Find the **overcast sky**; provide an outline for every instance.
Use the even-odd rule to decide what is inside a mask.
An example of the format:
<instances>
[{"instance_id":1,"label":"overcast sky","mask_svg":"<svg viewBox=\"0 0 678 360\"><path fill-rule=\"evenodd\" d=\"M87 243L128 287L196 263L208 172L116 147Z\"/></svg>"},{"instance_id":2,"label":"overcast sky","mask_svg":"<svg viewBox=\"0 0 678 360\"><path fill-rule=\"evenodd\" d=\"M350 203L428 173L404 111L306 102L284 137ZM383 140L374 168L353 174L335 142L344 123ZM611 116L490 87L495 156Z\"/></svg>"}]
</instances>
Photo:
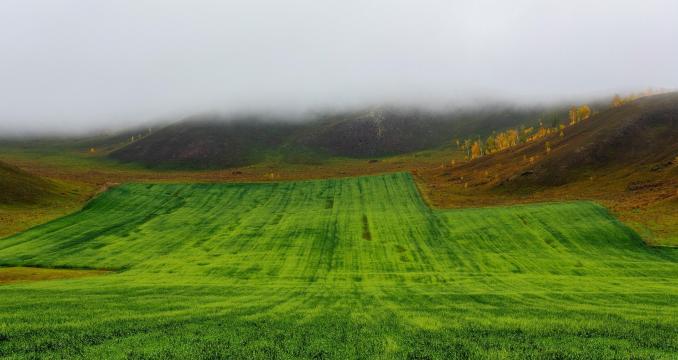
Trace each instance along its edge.
<instances>
[{"instance_id":1,"label":"overcast sky","mask_svg":"<svg viewBox=\"0 0 678 360\"><path fill-rule=\"evenodd\" d=\"M485 96L518 101L552 101L653 87L678 88L678 0L566 0L461 1L337 0L236 1L50 0L1 0L0 5L0 133L31 131L78 131L108 127L120 127L154 119L207 111L266 110L297 111L326 106L354 106L384 102L429 105L468 102Z\"/></svg>"}]
</instances>

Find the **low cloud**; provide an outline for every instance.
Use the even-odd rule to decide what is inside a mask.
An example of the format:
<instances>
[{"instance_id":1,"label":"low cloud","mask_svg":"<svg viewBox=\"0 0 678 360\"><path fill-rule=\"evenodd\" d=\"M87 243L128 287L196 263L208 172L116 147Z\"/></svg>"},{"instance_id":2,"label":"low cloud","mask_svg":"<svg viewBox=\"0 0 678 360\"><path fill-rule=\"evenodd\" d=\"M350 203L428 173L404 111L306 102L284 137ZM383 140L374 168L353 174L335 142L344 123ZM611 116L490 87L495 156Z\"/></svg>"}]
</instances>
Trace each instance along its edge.
<instances>
[{"instance_id":1,"label":"low cloud","mask_svg":"<svg viewBox=\"0 0 678 360\"><path fill-rule=\"evenodd\" d=\"M104 128L119 128L167 117L179 117L201 112L255 111L301 113L310 109L353 107L382 103L425 106L474 103L488 98L525 103L559 101L655 87L674 88L678 82L678 21L678 2L670 0L624 1L402 1L398 0L348 1L131 1L98 2L79 0L4 0L0 6L0 134L30 132L79 132Z\"/></svg>"}]
</instances>

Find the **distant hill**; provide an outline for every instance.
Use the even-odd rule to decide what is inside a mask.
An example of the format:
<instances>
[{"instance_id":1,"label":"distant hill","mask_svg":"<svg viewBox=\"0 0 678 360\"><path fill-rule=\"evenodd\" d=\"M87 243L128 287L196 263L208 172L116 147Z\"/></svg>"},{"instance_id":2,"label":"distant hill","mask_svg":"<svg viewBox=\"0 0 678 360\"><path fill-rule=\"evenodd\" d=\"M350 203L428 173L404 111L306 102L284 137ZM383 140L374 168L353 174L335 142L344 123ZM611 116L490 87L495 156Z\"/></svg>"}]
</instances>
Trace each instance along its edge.
<instances>
[{"instance_id":1,"label":"distant hill","mask_svg":"<svg viewBox=\"0 0 678 360\"><path fill-rule=\"evenodd\" d=\"M657 196L664 198L676 192L672 188L678 184L678 92L641 98L618 107L605 110L563 130L562 134L556 132L541 138L472 160L441 168L428 170L425 176L431 181L438 184L438 191L460 185L465 189L491 189L513 193L527 193L579 182L588 189L593 187L599 189L596 193L601 194L613 186L615 192L651 188ZM604 185L594 179L607 178ZM445 203L444 199L438 199L441 203ZM551 150L547 152L547 144Z\"/></svg>"},{"instance_id":2,"label":"distant hill","mask_svg":"<svg viewBox=\"0 0 678 360\"><path fill-rule=\"evenodd\" d=\"M141 139L112 152L109 157L126 162L134 162L154 167L219 168L241 166L261 161L265 155L283 145L287 138L300 126L288 123L263 122L257 119L239 119L228 122L218 118L201 118L182 122L162 128Z\"/></svg>"},{"instance_id":3,"label":"distant hill","mask_svg":"<svg viewBox=\"0 0 678 360\"><path fill-rule=\"evenodd\" d=\"M609 110L596 116L589 121L585 121L567 131L562 139L555 139L552 153L537 164L534 168L533 181L546 184L559 184L577 178L582 170L595 170L613 167L623 167L643 165L659 169L672 164L678 154L678 94L674 93L644 98L620 107ZM533 144L531 148L537 148L540 144Z\"/></svg>"},{"instance_id":4,"label":"distant hill","mask_svg":"<svg viewBox=\"0 0 678 360\"><path fill-rule=\"evenodd\" d=\"M7 163L0 161L0 204L31 204L40 202L41 200L54 194L57 188L52 182L33 175Z\"/></svg>"},{"instance_id":5,"label":"distant hill","mask_svg":"<svg viewBox=\"0 0 678 360\"><path fill-rule=\"evenodd\" d=\"M523 109L504 107L490 107L486 109L440 113L411 109L380 108L359 113L345 114L326 117L312 125L306 133L299 137L298 142L315 149L321 149L332 155L361 158L375 156L375 157L401 154L425 149L429 149L452 143L454 138L475 134L484 134L496 127L506 127L534 120L543 113L545 109Z\"/></svg>"},{"instance_id":6,"label":"distant hill","mask_svg":"<svg viewBox=\"0 0 678 360\"><path fill-rule=\"evenodd\" d=\"M534 120L546 112L546 108L532 108L526 109L496 106L479 110L459 111L439 113L410 109L380 108L355 112L320 115L305 122L277 121L247 118L198 117L167 126L142 137L110 153L109 157L125 162L133 162L155 167L224 168L253 164L262 161L268 156L276 156L292 162L313 161L330 156L362 158L387 156L434 148L453 143L453 139L471 134L484 134L494 128L511 126Z\"/></svg>"},{"instance_id":7,"label":"distant hill","mask_svg":"<svg viewBox=\"0 0 678 360\"><path fill-rule=\"evenodd\" d=\"M484 172L492 168L492 173L502 175L498 186L516 188L532 185L551 186L561 185L594 174L599 171L633 167L653 168L658 171L665 167L672 165L678 155L678 93L671 93L643 98L624 105L601 112L584 121L566 128L561 137L558 133L461 165L462 169ZM546 142L550 143L551 153L545 154ZM532 162L526 160L532 158Z\"/></svg>"},{"instance_id":8,"label":"distant hill","mask_svg":"<svg viewBox=\"0 0 678 360\"><path fill-rule=\"evenodd\" d=\"M417 175L425 185L423 191L428 200L437 207L460 207L523 203L541 201L590 199L602 203L623 221L635 229L647 243L678 246L678 145L678 93L668 93L638 99L617 107L602 111L581 122L564 128L562 137L558 131L541 138L469 161L450 161L435 167L418 169ZM547 141L551 150L547 152Z\"/></svg>"}]
</instances>

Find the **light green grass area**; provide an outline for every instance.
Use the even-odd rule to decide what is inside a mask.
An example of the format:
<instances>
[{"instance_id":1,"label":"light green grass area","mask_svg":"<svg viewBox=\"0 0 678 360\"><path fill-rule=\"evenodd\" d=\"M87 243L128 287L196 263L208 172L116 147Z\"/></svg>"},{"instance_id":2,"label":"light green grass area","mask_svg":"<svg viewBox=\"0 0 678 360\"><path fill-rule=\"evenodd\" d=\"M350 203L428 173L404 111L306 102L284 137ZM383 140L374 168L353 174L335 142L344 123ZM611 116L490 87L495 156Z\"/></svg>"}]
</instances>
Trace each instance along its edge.
<instances>
[{"instance_id":1,"label":"light green grass area","mask_svg":"<svg viewBox=\"0 0 678 360\"><path fill-rule=\"evenodd\" d=\"M39 357L100 358L444 358L674 358L678 352L678 250L645 247L637 235L594 203L580 202L441 211L432 210L423 203L409 174L329 180L256 184L124 185L108 191L89 203L82 211L0 241L0 261L3 265L119 269L118 273L96 277L14 284L0 287L0 356L11 358Z\"/></svg>"}]
</instances>

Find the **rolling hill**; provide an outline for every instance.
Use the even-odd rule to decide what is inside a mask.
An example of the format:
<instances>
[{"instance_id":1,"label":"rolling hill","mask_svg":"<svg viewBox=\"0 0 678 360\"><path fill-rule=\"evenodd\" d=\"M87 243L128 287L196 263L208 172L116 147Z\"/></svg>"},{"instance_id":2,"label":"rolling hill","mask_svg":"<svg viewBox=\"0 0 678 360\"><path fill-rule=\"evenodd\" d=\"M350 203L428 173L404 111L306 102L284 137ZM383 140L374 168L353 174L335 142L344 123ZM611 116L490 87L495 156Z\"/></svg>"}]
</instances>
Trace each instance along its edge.
<instances>
[{"instance_id":1,"label":"rolling hill","mask_svg":"<svg viewBox=\"0 0 678 360\"><path fill-rule=\"evenodd\" d=\"M535 119L540 115L561 110L557 108L552 109L543 107L523 108L491 105L481 109L460 110L449 112L435 112L418 109L378 108L362 112L325 116L309 126L295 141L313 149L318 149L335 156L361 158L395 155L427 149L433 149L446 145L452 144L454 138L478 133L486 135L492 128L510 126Z\"/></svg>"},{"instance_id":2,"label":"rolling hill","mask_svg":"<svg viewBox=\"0 0 678 360\"><path fill-rule=\"evenodd\" d=\"M232 122L217 118L197 118L164 127L139 140L112 152L109 157L126 162L134 162L153 167L190 168L223 168L247 165L261 161L270 153L277 150L299 126L291 123L263 122L255 118L236 119Z\"/></svg>"},{"instance_id":3,"label":"rolling hill","mask_svg":"<svg viewBox=\"0 0 678 360\"><path fill-rule=\"evenodd\" d=\"M456 169L463 173L479 173L490 172L495 175L491 184L500 187L516 189L527 189L543 186L557 186L621 169L632 169L644 172L669 172L676 174L678 151L678 92L642 98L622 106L604 111L565 129L562 136L558 133L459 165ZM548 154L545 149L547 141L552 149Z\"/></svg>"},{"instance_id":4,"label":"rolling hill","mask_svg":"<svg viewBox=\"0 0 678 360\"><path fill-rule=\"evenodd\" d=\"M33 175L7 163L0 161L0 204L35 204L40 202L49 197L53 196L58 190L57 185L52 182Z\"/></svg>"},{"instance_id":5,"label":"rolling hill","mask_svg":"<svg viewBox=\"0 0 678 360\"><path fill-rule=\"evenodd\" d=\"M113 188L88 204L81 212L3 241L0 247L0 258L5 264L118 269L126 269L141 266L162 271L171 271L168 261L176 256L175 266L184 273L189 268L201 275L248 272L251 260L239 253L252 248L286 262L270 264L276 269L266 269L263 262L256 272L266 276L280 276L287 273L305 277L319 271L306 263L318 261L304 247L320 245L327 248L330 274L341 275L361 268L379 277L380 272L400 272L409 270L442 272L446 269L472 273L482 262L500 272L521 268L538 273L557 271L564 253L582 257L600 247L606 248L609 256L616 256L643 246L634 233L617 223L598 206L580 203L488 210L442 211L431 213L420 198L409 174L401 174L317 181L252 184L180 184L176 185L130 184ZM507 228L509 233L500 237L504 243L483 245L480 239L473 240L475 227ZM499 255L513 252L530 245L543 255L541 260L533 259L531 264L521 264ZM582 229L561 229L554 223L545 224L551 213L556 210L573 213L568 216L582 224ZM551 236L543 227L556 229L566 238L580 239L582 243L573 248L544 239ZM462 255L461 243L480 247L484 250L467 248L467 252L483 253L483 258L474 259L472 253ZM534 232L534 237L524 236L508 241L514 227L520 228L519 234ZM20 254L18 263L8 261L8 254ZM481 221L483 214L494 214L494 220ZM203 255L211 258L212 265L204 263ZM296 251L298 255L284 254L286 249ZM273 246L285 246L275 251L265 249ZM284 244L275 244L277 239L287 239ZM598 236L594 232L608 232L607 236ZM153 266L159 260L164 266ZM335 238L327 238L329 230ZM435 266L440 260L449 262Z\"/></svg>"},{"instance_id":6,"label":"rolling hill","mask_svg":"<svg viewBox=\"0 0 678 360\"><path fill-rule=\"evenodd\" d=\"M588 202L551 203L479 209L433 210L425 206L409 174L312 181L248 184L126 184L99 195L81 211L0 241L0 263L7 265L34 265L71 268L107 268L118 273L76 279L4 285L0 299L0 357L152 358L345 358L364 357L403 358L567 358L670 357L677 352L676 318L678 254L675 250L647 248L634 232L616 220L601 206Z\"/></svg>"},{"instance_id":7,"label":"rolling hill","mask_svg":"<svg viewBox=\"0 0 678 360\"><path fill-rule=\"evenodd\" d=\"M47 175L42 171L30 168L30 172L16 166L0 161L0 238L26 229L80 209L85 201L93 195L94 188L77 181L68 181Z\"/></svg>"},{"instance_id":8,"label":"rolling hill","mask_svg":"<svg viewBox=\"0 0 678 360\"><path fill-rule=\"evenodd\" d=\"M382 107L369 110L343 113L324 113L303 121L275 120L252 117L227 118L218 116L196 117L161 128L110 153L111 158L125 162L139 163L151 167L189 168L198 169L233 167L258 163L269 157L277 157L287 161L313 161L334 156L360 158L379 157L435 148L451 143L453 138L486 131L496 126L509 126L535 119L541 114L563 109L542 107L524 108L501 106L492 106L483 109L446 112L433 112L414 109L402 109Z\"/></svg>"},{"instance_id":9,"label":"rolling hill","mask_svg":"<svg viewBox=\"0 0 678 360\"><path fill-rule=\"evenodd\" d=\"M603 111L586 120L565 128L562 136L557 132L542 138L475 159L422 170L418 172L427 199L436 206L445 207L476 206L570 199L591 199L601 202L637 231L651 244L678 245L678 93L668 93L638 99L622 106ZM547 151L547 143L552 150Z\"/></svg>"}]
</instances>

